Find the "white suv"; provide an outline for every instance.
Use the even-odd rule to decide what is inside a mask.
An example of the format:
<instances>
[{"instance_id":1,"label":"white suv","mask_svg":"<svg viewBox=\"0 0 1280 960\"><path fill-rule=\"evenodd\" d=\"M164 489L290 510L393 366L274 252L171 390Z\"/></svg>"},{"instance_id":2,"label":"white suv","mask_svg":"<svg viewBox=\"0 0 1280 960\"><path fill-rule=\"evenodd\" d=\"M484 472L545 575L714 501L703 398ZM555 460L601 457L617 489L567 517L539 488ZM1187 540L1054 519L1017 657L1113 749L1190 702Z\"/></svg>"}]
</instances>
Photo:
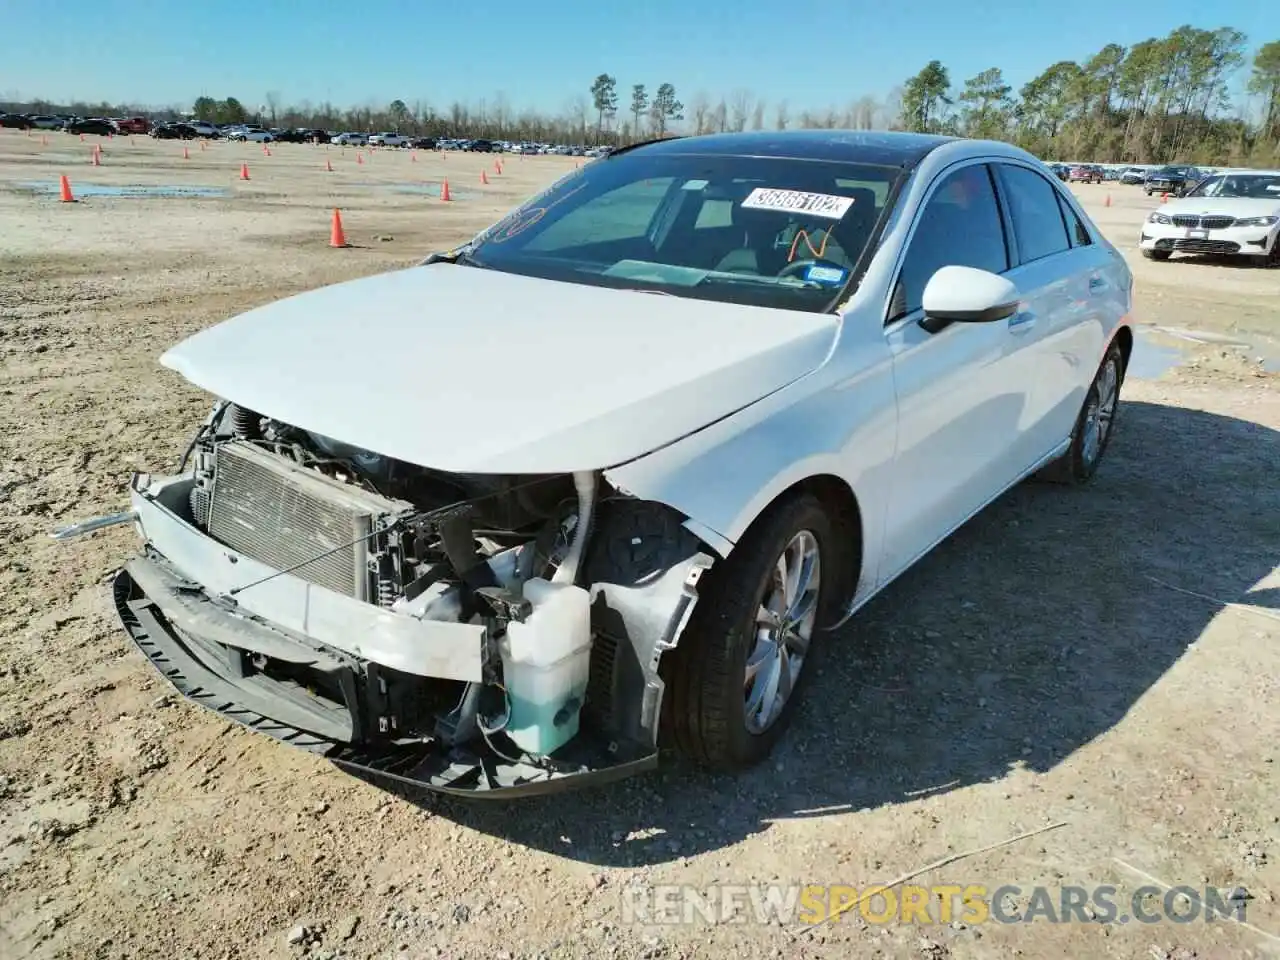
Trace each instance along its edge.
<instances>
[{"instance_id":1,"label":"white suv","mask_svg":"<svg viewBox=\"0 0 1280 960\"><path fill-rule=\"evenodd\" d=\"M368 138L368 146L402 147L408 145L410 138L396 133L388 132L384 132L373 135Z\"/></svg>"}]
</instances>

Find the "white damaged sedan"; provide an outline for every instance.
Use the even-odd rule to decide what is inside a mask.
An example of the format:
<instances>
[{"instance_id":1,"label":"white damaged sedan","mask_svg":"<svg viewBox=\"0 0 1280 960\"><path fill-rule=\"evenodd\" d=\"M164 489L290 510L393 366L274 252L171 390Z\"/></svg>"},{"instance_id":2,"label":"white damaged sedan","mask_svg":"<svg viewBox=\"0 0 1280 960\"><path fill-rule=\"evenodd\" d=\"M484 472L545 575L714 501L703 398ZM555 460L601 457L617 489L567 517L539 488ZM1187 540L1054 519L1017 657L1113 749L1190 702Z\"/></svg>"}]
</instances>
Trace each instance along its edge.
<instances>
[{"instance_id":1,"label":"white damaged sedan","mask_svg":"<svg viewBox=\"0 0 1280 960\"><path fill-rule=\"evenodd\" d=\"M1139 244L1145 258L1167 261L1174 253L1227 255L1247 257L1262 265L1280 266L1280 171L1252 170L1226 170L1204 179L1182 197L1162 205L1148 216L1142 227Z\"/></svg>"},{"instance_id":2,"label":"white damaged sedan","mask_svg":"<svg viewBox=\"0 0 1280 960\"><path fill-rule=\"evenodd\" d=\"M818 645L840 646L836 627L991 500L1033 473L1077 484L1091 479L1108 445L1131 347L1131 275L1124 261L1043 163L1007 144L916 135L822 130L671 139L624 148L571 173L463 246L413 267L292 296L204 330L166 352L160 362L215 398L175 471L133 475L129 509L54 533L64 539L117 523L134 523L143 547L113 581L117 613L136 646L182 694L230 719L341 764L454 793L498 797L555 790L652 769L663 743L715 768L743 768L770 754L801 698Z\"/></svg>"}]
</instances>

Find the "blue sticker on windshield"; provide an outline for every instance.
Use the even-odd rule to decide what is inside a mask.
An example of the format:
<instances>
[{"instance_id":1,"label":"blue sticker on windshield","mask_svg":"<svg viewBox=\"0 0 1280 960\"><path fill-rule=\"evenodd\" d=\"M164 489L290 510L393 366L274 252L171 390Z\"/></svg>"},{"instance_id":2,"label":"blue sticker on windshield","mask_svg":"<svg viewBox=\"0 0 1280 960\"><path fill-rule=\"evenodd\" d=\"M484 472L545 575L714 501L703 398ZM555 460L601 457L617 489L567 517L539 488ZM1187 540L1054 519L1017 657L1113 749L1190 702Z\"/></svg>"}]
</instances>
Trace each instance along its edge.
<instances>
[{"instance_id":1,"label":"blue sticker on windshield","mask_svg":"<svg viewBox=\"0 0 1280 960\"><path fill-rule=\"evenodd\" d=\"M805 281L828 285L838 285L844 282L846 272L843 268L817 265L812 265L807 270L804 276Z\"/></svg>"}]
</instances>

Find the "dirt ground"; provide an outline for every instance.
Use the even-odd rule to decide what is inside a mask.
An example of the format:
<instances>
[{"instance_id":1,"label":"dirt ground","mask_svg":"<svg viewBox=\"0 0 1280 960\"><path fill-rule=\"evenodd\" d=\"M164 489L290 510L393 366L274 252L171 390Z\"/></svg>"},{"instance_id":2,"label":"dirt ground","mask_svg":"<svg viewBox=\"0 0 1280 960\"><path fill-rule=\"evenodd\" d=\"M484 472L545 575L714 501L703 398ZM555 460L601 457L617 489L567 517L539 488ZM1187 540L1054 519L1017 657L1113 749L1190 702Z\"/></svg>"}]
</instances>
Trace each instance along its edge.
<instances>
[{"instance_id":1,"label":"dirt ground","mask_svg":"<svg viewBox=\"0 0 1280 960\"><path fill-rule=\"evenodd\" d=\"M1139 323L1215 334L1230 342L1198 347L1164 332L1143 337L1146 376L1131 375L1109 457L1092 487L1077 492L1026 484L1005 496L899 581L834 638L802 712L770 765L733 779L670 762L657 774L594 791L501 805L465 804L371 785L181 701L131 647L116 622L103 581L136 547L126 527L66 545L46 537L53 525L121 508L130 469L171 465L210 401L155 363L164 348L203 326L296 291L404 265L464 238L572 165L571 159L506 157L499 177L489 156L416 154L302 146L188 145L139 137L105 142L101 167L89 166L89 145L61 133L32 137L0 130L0 956L43 958L686 957L1163 958L1264 956L1280 947L1280 483L1280 388L1261 360L1278 356L1280 272L1199 260L1147 263L1133 249L1140 221L1153 204L1136 187L1080 186L1077 192L1136 268ZM871 923L857 915L797 936L792 925L631 923L622 908L631 884L882 883L944 858L1061 821L1064 827L926 872L912 883L1063 888L1112 884L1126 897L1145 883L1248 890L1247 923ZM92 187L203 186L228 192L218 199L89 196ZM20 184L55 185L63 172L85 199L71 206ZM351 250L327 247L332 208L341 207ZM447 175L457 201L447 205L420 190Z\"/></svg>"}]
</instances>

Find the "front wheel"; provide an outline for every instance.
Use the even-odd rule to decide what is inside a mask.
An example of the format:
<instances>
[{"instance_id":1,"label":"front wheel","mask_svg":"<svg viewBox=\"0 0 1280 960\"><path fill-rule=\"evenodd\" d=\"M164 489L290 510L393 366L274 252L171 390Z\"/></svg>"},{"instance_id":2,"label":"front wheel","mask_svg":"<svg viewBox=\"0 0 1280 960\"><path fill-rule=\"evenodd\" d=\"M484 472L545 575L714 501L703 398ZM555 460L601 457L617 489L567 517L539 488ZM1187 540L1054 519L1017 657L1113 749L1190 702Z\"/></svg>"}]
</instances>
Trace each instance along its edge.
<instances>
[{"instance_id":1,"label":"front wheel","mask_svg":"<svg viewBox=\"0 0 1280 960\"><path fill-rule=\"evenodd\" d=\"M1155 261L1168 261L1171 255L1171 251L1158 249L1144 249L1142 251L1142 255L1147 259Z\"/></svg>"},{"instance_id":2,"label":"front wheel","mask_svg":"<svg viewBox=\"0 0 1280 960\"><path fill-rule=\"evenodd\" d=\"M1052 482L1074 485L1084 484L1093 477L1109 444L1119 406L1119 397L1124 375L1124 359L1119 344L1112 343L1106 353L1086 396L1073 431L1070 446L1064 455L1044 468L1039 478Z\"/></svg>"},{"instance_id":3,"label":"front wheel","mask_svg":"<svg viewBox=\"0 0 1280 960\"><path fill-rule=\"evenodd\" d=\"M705 590L676 649L663 658L662 671L668 687L664 707L664 725L681 754L711 767L726 770L745 768L766 758L789 723L811 669L813 652L821 626L828 622L840 595L845 563L840 546L844 541L820 501L805 492L780 501L762 516L729 556L704 578Z\"/></svg>"}]
</instances>

